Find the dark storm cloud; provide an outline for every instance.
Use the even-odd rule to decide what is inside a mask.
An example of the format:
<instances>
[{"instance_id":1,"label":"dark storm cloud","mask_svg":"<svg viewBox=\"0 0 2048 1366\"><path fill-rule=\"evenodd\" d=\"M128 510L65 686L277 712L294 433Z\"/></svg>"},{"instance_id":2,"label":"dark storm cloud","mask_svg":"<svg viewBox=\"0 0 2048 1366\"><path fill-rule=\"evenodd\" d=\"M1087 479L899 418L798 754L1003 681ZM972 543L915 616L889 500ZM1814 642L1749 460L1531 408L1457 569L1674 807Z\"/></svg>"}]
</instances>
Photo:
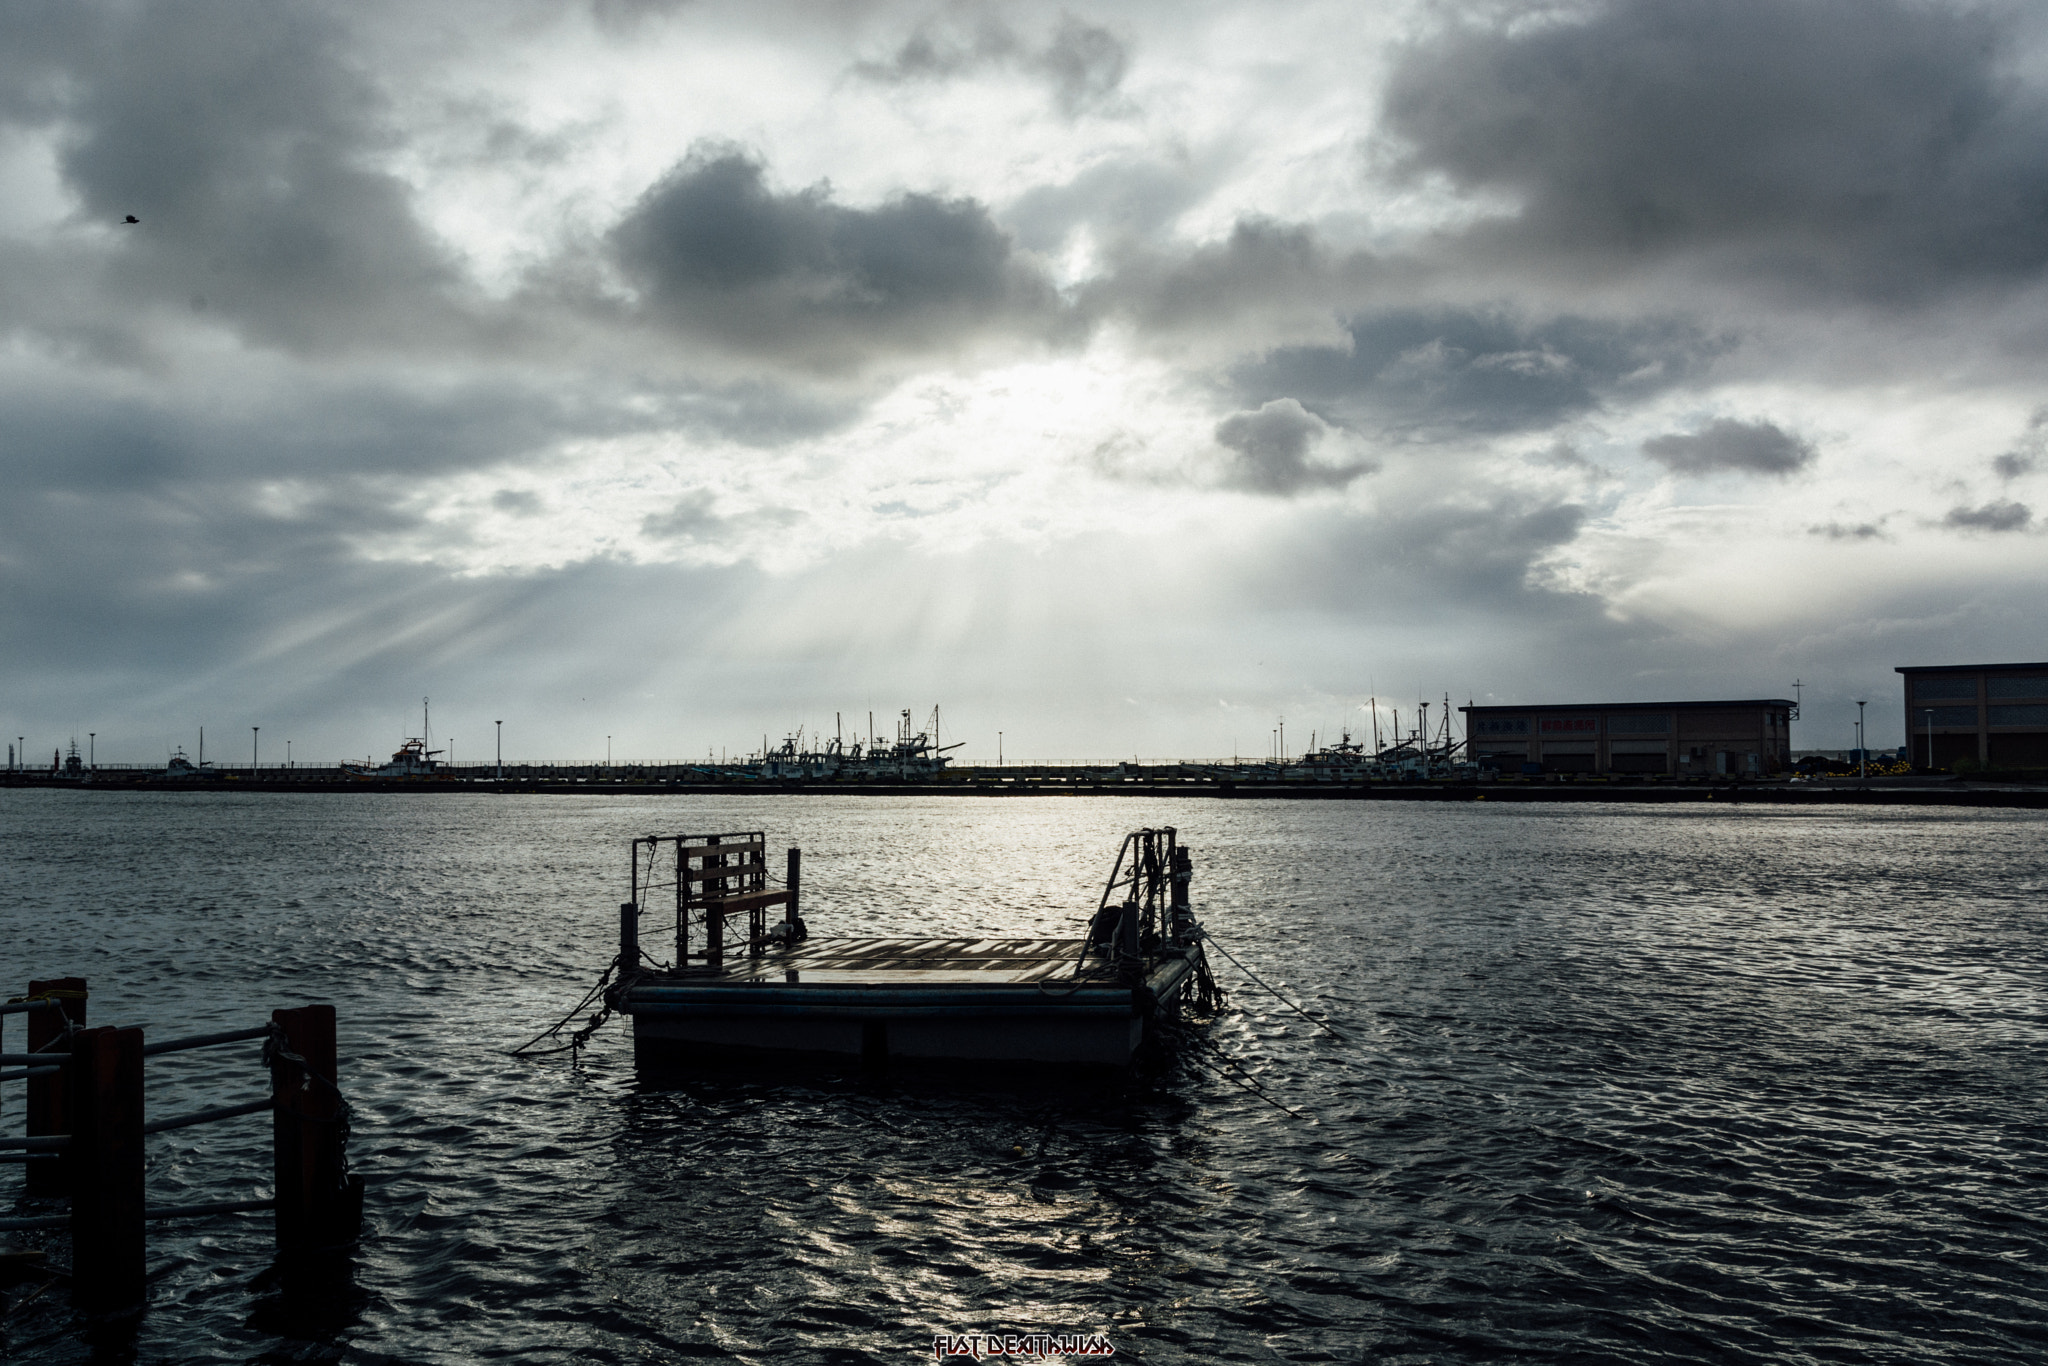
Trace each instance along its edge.
<instances>
[{"instance_id":1,"label":"dark storm cloud","mask_svg":"<svg viewBox=\"0 0 2048 1366\"><path fill-rule=\"evenodd\" d=\"M735 514L719 513L716 495L701 488L684 494L666 511L647 515L641 522L641 532L652 539L706 544L722 543L751 528L786 528L803 519L801 514L786 508L762 508Z\"/></svg>"},{"instance_id":2,"label":"dark storm cloud","mask_svg":"<svg viewBox=\"0 0 2048 1366\"><path fill-rule=\"evenodd\" d=\"M717 514L715 496L707 490L696 490L682 496L668 511L648 515L642 520L641 529L644 535L658 539L685 540L712 540L723 528L725 519Z\"/></svg>"},{"instance_id":3,"label":"dark storm cloud","mask_svg":"<svg viewBox=\"0 0 2048 1366\"><path fill-rule=\"evenodd\" d=\"M1943 520L1943 525L1954 529L2000 533L2026 530L2031 524L2032 513L2028 506L2014 501L2001 499L1977 507L1959 506L1950 510Z\"/></svg>"},{"instance_id":4,"label":"dark storm cloud","mask_svg":"<svg viewBox=\"0 0 2048 1366\"><path fill-rule=\"evenodd\" d=\"M1588 510L1573 502L1507 495L1489 499L1404 506L1361 515L1348 513L1303 519L1285 541L1270 547L1259 591L1302 608L1368 612L1391 600L1427 600L1438 630L1455 633L1468 620L1492 620L1514 634L1572 623L1593 637L1610 631L1599 597L1554 587L1540 570L1544 558L1574 542L1585 526Z\"/></svg>"},{"instance_id":5,"label":"dark storm cloud","mask_svg":"<svg viewBox=\"0 0 2048 1366\"><path fill-rule=\"evenodd\" d=\"M1055 252L1075 228L1086 224L1108 239L1145 239L1162 230L1210 189L1207 178L1183 161L1137 157L1117 157L1089 168L1062 184L1033 186L1002 209L1001 220L1015 232L1021 245L1040 252Z\"/></svg>"},{"instance_id":6,"label":"dark storm cloud","mask_svg":"<svg viewBox=\"0 0 2048 1366\"><path fill-rule=\"evenodd\" d=\"M159 490L182 484L220 487L256 480L340 481L355 475L435 476L530 457L572 435L591 437L639 430L653 423L620 403L566 398L508 382L479 382L444 390L387 383L281 383L271 393L241 395L230 405L212 391L129 394L81 384L56 388L17 382L0 385L0 461L17 493L65 492L83 494Z\"/></svg>"},{"instance_id":7,"label":"dark storm cloud","mask_svg":"<svg viewBox=\"0 0 2048 1366\"><path fill-rule=\"evenodd\" d=\"M1881 539L1891 539L1884 533L1881 519L1877 522L1850 524L1835 522L1813 525L1808 528L1808 533L1838 541L1863 541Z\"/></svg>"},{"instance_id":8,"label":"dark storm cloud","mask_svg":"<svg viewBox=\"0 0 2048 1366\"><path fill-rule=\"evenodd\" d=\"M2010 481L2035 472L2048 448L2048 408L2042 408L2033 414L2024 433L2013 449L1997 456L1992 462L1994 472L2003 480Z\"/></svg>"},{"instance_id":9,"label":"dark storm cloud","mask_svg":"<svg viewBox=\"0 0 2048 1366\"><path fill-rule=\"evenodd\" d=\"M413 345L449 336L458 323L447 307L463 283L449 255L415 219L407 187L369 164L387 144L379 89L346 55L347 38L314 7L195 1L92 10L89 22L62 17L69 6L38 11L55 29L15 17L15 29L34 28L48 40L30 46L40 98L13 115L62 126L60 170L86 221L115 226L132 213L143 222L120 230L105 268L107 289L127 314L156 305L184 312L198 305L264 341L299 348L375 343Z\"/></svg>"},{"instance_id":10,"label":"dark storm cloud","mask_svg":"<svg viewBox=\"0 0 2048 1366\"><path fill-rule=\"evenodd\" d=\"M1296 327L1311 316L1326 325L1335 300L1361 289L1383 273L1379 264L1367 257L1334 254L1311 227L1256 218L1238 220L1227 238L1185 250L1149 250L1132 246L1113 253L1109 269L1078 292L1079 313L1092 320L1119 316L1153 338L1211 343L1220 337L1238 339L1239 351L1257 347L1256 332L1261 324L1280 319Z\"/></svg>"},{"instance_id":11,"label":"dark storm cloud","mask_svg":"<svg viewBox=\"0 0 2048 1366\"><path fill-rule=\"evenodd\" d=\"M1642 451L1677 474L1692 475L1733 472L1786 476L1805 469L1817 456L1810 442L1767 421L1746 422L1719 418L1693 433L1671 433L1644 441Z\"/></svg>"},{"instance_id":12,"label":"dark storm cloud","mask_svg":"<svg viewBox=\"0 0 2048 1366\"><path fill-rule=\"evenodd\" d=\"M1011 242L979 203L907 193L869 210L836 205L825 186L780 195L768 187L761 163L733 150L695 153L649 191L611 234L616 260L641 291L647 311L670 328L747 352L827 367L854 365L877 353L947 349L984 333L1046 326L1058 303L1042 274L1014 252Z\"/></svg>"},{"instance_id":13,"label":"dark storm cloud","mask_svg":"<svg viewBox=\"0 0 2048 1366\"><path fill-rule=\"evenodd\" d=\"M1233 454L1225 483L1250 491L1286 497L1319 489L1340 487L1373 468L1366 462L1326 464L1310 458L1331 429L1290 397L1266 403L1256 410L1234 413L1220 421L1213 432L1216 442Z\"/></svg>"},{"instance_id":14,"label":"dark storm cloud","mask_svg":"<svg viewBox=\"0 0 2048 1366\"><path fill-rule=\"evenodd\" d=\"M1404 52L1384 98L1384 125L1408 177L1442 176L1461 189L1508 196L1519 210L1453 237L1456 252L1489 254L1500 261L1569 261L1601 273L1680 256L1742 278L1884 298L1920 296L1953 283L2036 275L2048 261L2048 102L2010 73L2011 38L1996 9L1878 0L1614 0L1540 15L1518 10L1499 26L1460 23Z\"/></svg>"},{"instance_id":15,"label":"dark storm cloud","mask_svg":"<svg viewBox=\"0 0 2048 1366\"><path fill-rule=\"evenodd\" d=\"M1229 379L1234 390L1256 401L1280 394L1297 396L1312 408L1343 414L1382 434L1455 432L1500 433L1541 429L1597 409L1610 399L1645 396L1697 376L1724 345L1673 322L1620 323L1568 316L1527 322L1502 312L1447 310L1396 310L1359 316L1347 326L1351 346L1286 347L1235 368Z\"/></svg>"},{"instance_id":16,"label":"dark storm cloud","mask_svg":"<svg viewBox=\"0 0 2048 1366\"><path fill-rule=\"evenodd\" d=\"M995 66L1014 66L1047 79L1060 110L1069 117L1112 101L1129 66L1127 46L1108 29L1065 14L1045 44L1032 47L991 9L971 5L923 24L885 61L858 62L853 71L870 80L891 84L958 77Z\"/></svg>"}]
</instances>

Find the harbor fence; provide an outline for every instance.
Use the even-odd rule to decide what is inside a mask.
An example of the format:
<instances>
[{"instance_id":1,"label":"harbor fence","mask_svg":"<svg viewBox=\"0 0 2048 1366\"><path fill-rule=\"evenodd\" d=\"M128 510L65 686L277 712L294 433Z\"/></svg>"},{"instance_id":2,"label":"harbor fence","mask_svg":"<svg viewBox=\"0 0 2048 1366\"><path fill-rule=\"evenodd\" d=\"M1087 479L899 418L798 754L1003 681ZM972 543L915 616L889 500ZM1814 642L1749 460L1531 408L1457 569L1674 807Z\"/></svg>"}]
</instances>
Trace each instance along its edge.
<instances>
[{"instance_id":1,"label":"harbor fence","mask_svg":"<svg viewBox=\"0 0 2048 1366\"><path fill-rule=\"evenodd\" d=\"M145 1227L154 1222L268 1210L274 1213L276 1246L284 1258L340 1250L356 1242L360 1228L364 1180L348 1168L349 1107L338 1086L336 1015L331 1004L275 1009L267 1023L149 1043L141 1028L89 1027L87 980L70 977L31 981L26 995L0 1006L0 1027L11 1014L28 1016L26 1050L7 1053L1 1028L0 1081L26 1083L26 1130L21 1137L0 1137L0 1163L24 1165L26 1195L69 1198L69 1213L0 1217L0 1232L69 1227L74 1304L90 1316L134 1313L145 1301ZM162 1206L145 1200L145 1138L161 1133L266 1112L272 1113L272 1198ZM144 1095L146 1058L260 1040L268 1087L265 1095L153 1120L146 1117Z\"/></svg>"}]
</instances>

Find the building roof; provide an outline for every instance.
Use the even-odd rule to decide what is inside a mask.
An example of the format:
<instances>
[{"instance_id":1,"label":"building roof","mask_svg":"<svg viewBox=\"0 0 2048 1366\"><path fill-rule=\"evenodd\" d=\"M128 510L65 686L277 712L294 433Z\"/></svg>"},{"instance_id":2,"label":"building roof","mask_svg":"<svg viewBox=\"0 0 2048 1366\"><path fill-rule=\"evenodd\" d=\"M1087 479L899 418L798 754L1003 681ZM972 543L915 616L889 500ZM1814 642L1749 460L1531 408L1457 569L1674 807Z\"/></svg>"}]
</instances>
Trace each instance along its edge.
<instances>
[{"instance_id":1,"label":"building roof","mask_svg":"<svg viewBox=\"0 0 2048 1366\"><path fill-rule=\"evenodd\" d=\"M1927 666L1895 666L1895 673L1932 673L1941 672L1950 673L2010 670L2048 670L2048 662L2028 662L2024 663L2005 663Z\"/></svg>"},{"instance_id":2,"label":"building roof","mask_svg":"<svg viewBox=\"0 0 2048 1366\"><path fill-rule=\"evenodd\" d=\"M1691 709L1704 708L1778 707L1789 708L1795 706L1794 700L1778 698L1746 699L1563 704L1471 704L1459 707L1460 711L1572 712L1587 711Z\"/></svg>"}]
</instances>

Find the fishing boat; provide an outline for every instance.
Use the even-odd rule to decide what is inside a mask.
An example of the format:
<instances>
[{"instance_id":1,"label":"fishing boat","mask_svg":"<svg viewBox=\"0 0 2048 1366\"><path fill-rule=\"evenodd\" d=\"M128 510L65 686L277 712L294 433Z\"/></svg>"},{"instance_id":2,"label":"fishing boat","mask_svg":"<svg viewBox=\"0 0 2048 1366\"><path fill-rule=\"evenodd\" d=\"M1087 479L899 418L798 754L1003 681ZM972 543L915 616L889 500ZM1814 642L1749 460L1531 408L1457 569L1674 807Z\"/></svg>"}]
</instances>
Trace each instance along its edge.
<instances>
[{"instance_id":1,"label":"fishing boat","mask_svg":"<svg viewBox=\"0 0 2048 1366\"><path fill-rule=\"evenodd\" d=\"M905 780L932 778L942 773L952 761L948 752L963 747L965 742L939 743L939 708L934 706L926 729L914 729L911 710L901 710L894 740L885 742L873 734L873 714L869 720L870 733L864 740L858 736L849 744L836 724L834 734L806 739L802 726L771 750L765 740L760 761L749 760L733 769L737 775L766 778Z\"/></svg>"},{"instance_id":2,"label":"fishing boat","mask_svg":"<svg viewBox=\"0 0 2048 1366\"><path fill-rule=\"evenodd\" d=\"M1136 830L1124 839L1098 904L1082 920L1076 937L1014 939L942 935L925 938L813 937L800 911L800 850L787 849L781 881L771 878L764 831L640 837L632 843L632 900L621 906L619 951L605 1006L632 1020L637 1064L647 1069L813 1064L836 1070L969 1063L1122 1068L1189 1009L1210 1010L1216 998L1189 898L1192 859L1173 828Z\"/></svg>"},{"instance_id":3,"label":"fishing boat","mask_svg":"<svg viewBox=\"0 0 2048 1366\"><path fill-rule=\"evenodd\" d=\"M344 773L357 778L420 778L436 776L440 764L436 756L444 751L430 748L430 699L422 697L423 719L421 736L406 737L387 763L372 768L373 760L367 758L361 766L344 762L340 766Z\"/></svg>"},{"instance_id":4,"label":"fishing boat","mask_svg":"<svg viewBox=\"0 0 2048 1366\"><path fill-rule=\"evenodd\" d=\"M341 764L343 771L352 776L362 778L409 778L434 776L438 769L438 756L442 751L428 748L424 737L407 737L388 762L372 768L372 761L367 760L361 765Z\"/></svg>"},{"instance_id":5,"label":"fishing boat","mask_svg":"<svg viewBox=\"0 0 2048 1366\"><path fill-rule=\"evenodd\" d=\"M1373 700L1374 742L1370 751L1345 728L1338 743L1312 748L1290 767L1310 779L1412 782L1423 781L1478 781L1480 770L1467 751L1467 739L1451 735L1450 702L1446 694L1439 723L1433 732L1428 719L1429 703L1421 703L1414 714L1416 724L1403 736L1399 708L1393 709L1393 743L1380 741L1377 701ZM1281 777L1295 776L1288 765L1282 765Z\"/></svg>"},{"instance_id":6,"label":"fishing boat","mask_svg":"<svg viewBox=\"0 0 2048 1366\"><path fill-rule=\"evenodd\" d=\"M212 768L202 762L195 765L187 756L181 746L168 758L166 768L158 778L165 781L192 781L212 778L214 774Z\"/></svg>"}]
</instances>

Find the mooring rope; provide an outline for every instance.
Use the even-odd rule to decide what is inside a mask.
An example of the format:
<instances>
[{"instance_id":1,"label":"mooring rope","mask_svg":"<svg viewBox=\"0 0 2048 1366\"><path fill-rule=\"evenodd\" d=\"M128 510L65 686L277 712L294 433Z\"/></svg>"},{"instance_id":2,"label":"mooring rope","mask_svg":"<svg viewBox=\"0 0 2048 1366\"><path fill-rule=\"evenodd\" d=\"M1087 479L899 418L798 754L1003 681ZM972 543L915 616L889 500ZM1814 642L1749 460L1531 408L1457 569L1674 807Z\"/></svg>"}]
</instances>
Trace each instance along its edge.
<instances>
[{"instance_id":1,"label":"mooring rope","mask_svg":"<svg viewBox=\"0 0 2048 1366\"><path fill-rule=\"evenodd\" d=\"M1340 1041L1350 1042L1347 1037L1322 1021L1317 1019L1274 987L1267 983L1238 959L1204 927L1196 926L1197 933L1202 940L1213 944L1250 979L1307 1021Z\"/></svg>"},{"instance_id":2,"label":"mooring rope","mask_svg":"<svg viewBox=\"0 0 2048 1366\"><path fill-rule=\"evenodd\" d=\"M552 1049L536 1049L536 1045L555 1037L605 992L606 985L620 965L616 957L606 968L584 998L561 1019L517 1048L508 1051L509 1056L541 1057L580 1050L613 1014L613 1003L608 999L602 1010L590 1017L589 1021L572 1036L567 1044ZM621 995L641 975L637 962L620 980Z\"/></svg>"}]
</instances>

